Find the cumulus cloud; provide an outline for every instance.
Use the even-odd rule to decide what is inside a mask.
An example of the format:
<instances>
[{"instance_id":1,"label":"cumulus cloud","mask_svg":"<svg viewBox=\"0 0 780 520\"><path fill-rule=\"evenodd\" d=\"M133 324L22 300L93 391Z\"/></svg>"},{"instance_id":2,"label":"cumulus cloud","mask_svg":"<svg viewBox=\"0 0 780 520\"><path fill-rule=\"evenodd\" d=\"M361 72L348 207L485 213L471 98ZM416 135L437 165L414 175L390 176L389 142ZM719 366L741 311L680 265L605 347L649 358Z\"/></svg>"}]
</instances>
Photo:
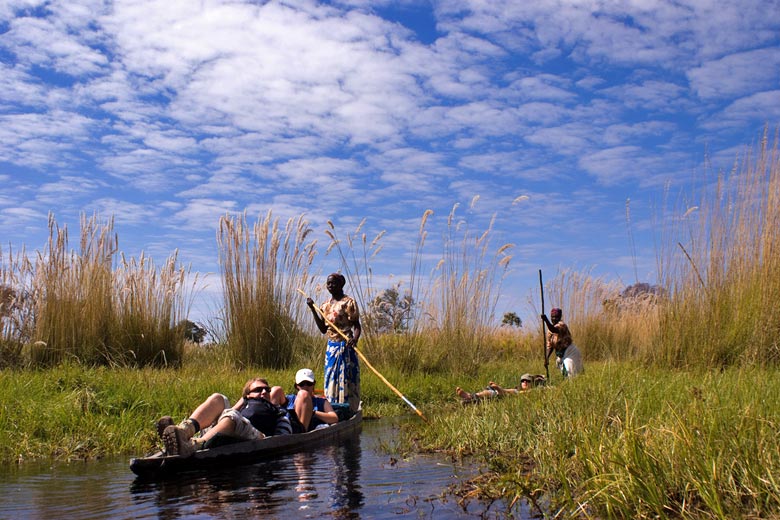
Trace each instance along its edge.
<instances>
[{"instance_id":1,"label":"cumulus cloud","mask_svg":"<svg viewBox=\"0 0 780 520\"><path fill-rule=\"evenodd\" d=\"M531 198L511 209L533 230L543 217L574 194L593 203L593 214L575 205L570 216L589 229L620 212L627 192L655 187L699 161L705 139L715 160L780 118L779 0L723 3L685 1L499 2L461 0L433 3L352 0L323 3L307 0L292 2L140 0L13 0L0 5L0 177L1 228L8 237L25 237L13 220L28 222L52 210L76 214L79 210L113 212L132 234L144 227L134 240L162 251L173 236L186 236L186 249L202 259L220 215L230 212L275 210L310 214L315 222L355 223L367 215L387 224L399 256L407 253L401 238L427 208L445 217L452 204L480 194L483 206L508 207L521 191ZM541 241L545 238L505 223L504 228ZM544 196L549 182L562 185L552 198ZM526 251L547 251L535 242Z\"/></svg>"}]
</instances>

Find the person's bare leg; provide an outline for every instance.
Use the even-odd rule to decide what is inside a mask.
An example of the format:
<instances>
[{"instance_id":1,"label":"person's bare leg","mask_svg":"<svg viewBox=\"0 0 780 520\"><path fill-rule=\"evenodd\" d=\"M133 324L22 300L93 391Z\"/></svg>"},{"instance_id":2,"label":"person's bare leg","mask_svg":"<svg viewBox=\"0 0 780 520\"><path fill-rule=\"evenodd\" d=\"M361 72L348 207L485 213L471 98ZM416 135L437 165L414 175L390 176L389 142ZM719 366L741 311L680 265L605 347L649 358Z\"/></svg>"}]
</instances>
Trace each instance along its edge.
<instances>
[{"instance_id":1,"label":"person's bare leg","mask_svg":"<svg viewBox=\"0 0 780 520\"><path fill-rule=\"evenodd\" d=\"M490 381L488 386L495 391L500 395L502 396L506 394L506 390L496 383L492 381Z\"/></svg>"},{"instance_id":2,"label":"person's bare leg","mask_svg":"<svg viewBox=\"0 0 780 520\"><path fill-rule=\"evenodd\" d=\"M192 453L190 440L200 428L204 428L217 421L224 410L226 403L225 397L221 394L215 393L198 406L188 419L183 420L179 425L171 425L166 427L163 432L162 437L166 452L170 455L180 455L187 456ZM193 421L197 421L197 426Z\"/></svg>"},{"instance_id":3,"label":"person's bare leg","mask_svg":"<svg viewBox=\"0 0 780 520\"><path fill-rule=\"evenodd\" d=\"M271 387L271 389L268 401L278 406L283 406L286 400L286 396L282 387L278 386Z\"/></svg>"},{"instance_id":4,"label":"person's bare leg","mask_svg":"<svg viewBox=\"0 0 780 520\"><path fill-rule=\"evenodd\" d=\"M473 398L472 395L465 391L460 387L456 387L456 393L461 399L466 400L470 400Z\"/></svg>"},{"instance_id":5,"label":"person's bare leg","mask_svg":"<svg viewBox=\"0 0 780 520\"><path fill-rule=\"evenodd\" d=\"M311 394L304 390L299 390L299 391L295 400L294 408L297 416L300 422L304 427L304 431L308 431L309 426L313 413L313 400Z\"/></svg>"},{"instance_id":6,"label":"person's bare leg","mask_svg":"<svg viewBox=\"0 0 780 520\"><path fill-rule=\"evenodd\" d=\"M214 393L202 403L196 409L190 416L190 418L195 419L199 424L201 428L205 428L217 421L226 407L225 398L221 393Z\"/></svg>"}]
</instances>

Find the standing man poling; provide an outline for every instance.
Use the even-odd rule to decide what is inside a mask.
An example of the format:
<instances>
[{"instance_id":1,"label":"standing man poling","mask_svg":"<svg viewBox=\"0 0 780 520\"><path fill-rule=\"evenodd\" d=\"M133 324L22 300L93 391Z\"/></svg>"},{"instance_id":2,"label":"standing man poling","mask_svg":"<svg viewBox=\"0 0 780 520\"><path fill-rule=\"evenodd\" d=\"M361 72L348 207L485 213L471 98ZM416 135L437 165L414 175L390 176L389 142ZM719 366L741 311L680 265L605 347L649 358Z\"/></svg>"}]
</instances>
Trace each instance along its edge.
<instances>
[{"instance_id":1,"label":"standing man poling","mask_svg":"<svg viewBox=\"0 0 780 520\"><path fill-rule=\"evenodd\" d=\"M360 375L357 355L355 348L362 332L357 304L353 298L344 294L345 277L337 272L329 275L326 281L326 287L332 297L322 303L319 309L322 315L318 313L312 298L307 298L307 304L311 310L318 328L327 338L324 375L324 394L331 403L349 403L351 411L357 411L360 401ZM324 317L350 339L346 341L340 333L328 324L322 316Z\"/></svg>"},{"instance_id":2,"label":"standing man poling","mask_svg":"<svg viewBox=\"0 0 780 520\"><path fill-rule=\"evenodd\" d=\"M573 343L572 337L568 327L562 320L562 310L559 308L553 308L550 312L551 321L544 313L541 316L547 326L546 348L545 359L545 367L548 366L550 354L554 351L556 354L557 365L560 369L564 377L574 376L584 371L581 354L579 350Z\"/></svg>"}]
</instances>

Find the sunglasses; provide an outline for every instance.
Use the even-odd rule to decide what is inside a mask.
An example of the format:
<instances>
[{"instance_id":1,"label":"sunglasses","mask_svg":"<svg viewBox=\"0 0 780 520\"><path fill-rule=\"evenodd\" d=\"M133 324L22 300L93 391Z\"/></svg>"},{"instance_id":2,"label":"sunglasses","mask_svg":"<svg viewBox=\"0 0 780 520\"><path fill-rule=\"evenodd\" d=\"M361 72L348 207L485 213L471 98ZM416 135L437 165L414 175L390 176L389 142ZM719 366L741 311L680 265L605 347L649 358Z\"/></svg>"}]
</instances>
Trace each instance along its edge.
<instances>
[{"instance_id":1,"label":"sunglasses","mask_svg":"<svg viewBox=\"0 0 780 520\"><path fill-rule=\"evenodd\" d=\"M298 386L313 386L314 384L313 382L307 381L303 381L299 383L298 382Z\"/></svg>"},{"instance_id":2,"label":"sunglasses","mask_svg":"<svg viewBox=\"0 0 780 520\"><path fill-rule=\"evenodd\" d=\"M249 394L255 393L270 392L270 387L266 386L259 386L261 387L256 387L249 390L248 393Z\"/></svg>"}]
</instances>

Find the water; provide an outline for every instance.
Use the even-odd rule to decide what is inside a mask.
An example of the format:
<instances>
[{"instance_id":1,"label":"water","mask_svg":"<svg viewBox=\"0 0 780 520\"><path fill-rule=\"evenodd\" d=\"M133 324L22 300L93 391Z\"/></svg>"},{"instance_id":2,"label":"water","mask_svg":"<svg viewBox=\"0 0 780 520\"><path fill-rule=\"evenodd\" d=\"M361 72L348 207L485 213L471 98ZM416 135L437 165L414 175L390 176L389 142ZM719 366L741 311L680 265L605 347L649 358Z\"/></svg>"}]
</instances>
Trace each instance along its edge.
<instances>
[{"instance_id":1,"label":"water","mask_svg":"<svg viewBox=\"0 0 780 520\"><path fill-rule=\"evenodd\" d=\"M455 484L478 473L477 468L457 464L439 456L422 455L406 460L397 458L381 448L397 436L396 426L383 420L367 421L363 423L362 432L339 445L321 446L316 451L292 454L270 461L207 472L195 472L164 481L146 481L138 479L130 472L127 458L95 462L37 466L28 464L0 476L0 519L17 519L62 518L87 519L158 518L162 519L261 518L295 519L320 517L381 519L386 518L531 518L524 504L517 504L510 512L502 502L484 503L472 500L462 505L448 490Z\"/></svg>"}]
</instances>

